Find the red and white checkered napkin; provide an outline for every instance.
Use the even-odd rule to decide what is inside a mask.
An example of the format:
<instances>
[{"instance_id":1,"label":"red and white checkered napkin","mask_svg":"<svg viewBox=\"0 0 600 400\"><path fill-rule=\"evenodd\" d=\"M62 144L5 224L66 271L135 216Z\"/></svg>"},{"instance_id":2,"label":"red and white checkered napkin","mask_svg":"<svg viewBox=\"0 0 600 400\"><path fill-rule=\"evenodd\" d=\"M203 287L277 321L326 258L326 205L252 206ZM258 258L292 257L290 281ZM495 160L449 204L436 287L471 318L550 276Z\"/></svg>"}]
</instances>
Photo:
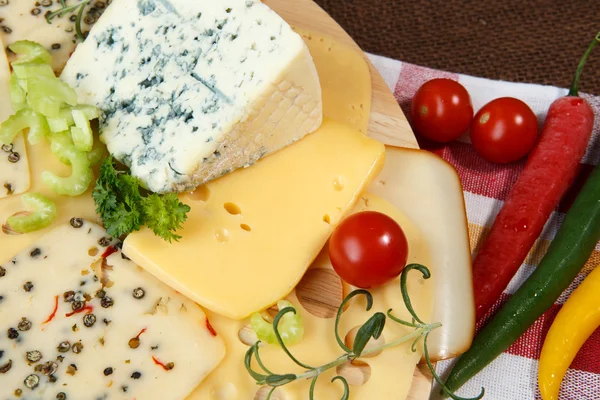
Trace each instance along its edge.
<instances>
[{"instance_id":1,"label":"red and white checkered napkin","mask_svg":"<svg viewBox=\"0 0 600 400\"><path fill-rule=\"evenodd\" d=\"M537 383L538 360L545 336L561 306L575 287L595 266L600 265L600 244L571 287L558 300L521 338L460 390L458 394L464 396L476 396L483 386L486 390L485 400L519 400L540 399ZM445 146L421 142L421 147L436 153L452 164L459 173L463 186L470 231L471 247L475 250L482 236L491 225L510 189L524 166L523 162L506 165L498 165L487 162L477 155L466 136ZM373 55L368 56L382 75L410 120L410 101L416 90L427 80L442 77L458 80L470 93L475 112L486 103L498 97L509 96L521 99L531 107L542 124L550 104L556 99L567 94L567 89L539 85L502 82L434 70ZM577 182L547 223L542 236L496 306L509 298L536 267L561 223L573 198L594 166L600 162L600 97L582 95L594 108L596 115L595 127L590 145L581 165L581 170ZM592 336L581 350L568 371L562 386L561 399L570 400L600 400L600 328ZM445 373L452 362L438 363L438 372ZM432 399L437 398L437 390L433 390Z\"/></svg>"}]
</instances>

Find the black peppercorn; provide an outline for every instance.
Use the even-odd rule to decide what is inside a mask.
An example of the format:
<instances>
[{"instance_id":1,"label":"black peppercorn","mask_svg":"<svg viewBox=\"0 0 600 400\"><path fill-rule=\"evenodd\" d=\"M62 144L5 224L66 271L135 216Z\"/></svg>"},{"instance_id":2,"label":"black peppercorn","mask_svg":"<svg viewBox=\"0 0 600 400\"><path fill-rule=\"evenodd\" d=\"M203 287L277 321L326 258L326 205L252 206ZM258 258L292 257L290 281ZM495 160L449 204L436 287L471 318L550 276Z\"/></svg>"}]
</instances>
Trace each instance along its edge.
<instances>
[{"instance_id":1,"label":"black peppercorn","mask_svg":"<svg viewBox=\"0 0 600 400\"><path fill-rule=\"evenodd\" d=\"M104 308L108 308L114 305L114 302L112 298L108 296L105 296L105 297L101 299L101 306Z\"/></svg>"},{"instance_id":2,"label":"black peppercorn","mask_svg":"<svg viewBox=\"0 0 600 400\"><path fill-rule=\"evenodd\" d=\"M30 330L32 326L32 322L28 320L29 319L23 317L19 323L17 327L19 331L26 331Z\"/></svg>"},{"instance_id":3,"label":"black peppercorn","mask_svg":"<svg viewBox=\"0 0 600 400\"><path fill-rule=\"evenodd\" d=\"M74 217L70 219L70 225L74 228L81 228L83 225L83 219Z\"/></svg>"},{"instance_id":4,"label":"black peppercorn","mask_svg":"<svg viewBox=\"0 0 600 400\"><path fill-rule=\"evenodd\" d=\"M105 368L103 372L105 376L108 376L112 374L113 373L113 369L112 367L108 367L106 368Z\"/></svg>"},{"instance_id":5,"label":"black peppercorn","mask_svg":"<svg viewBox=\"0 0 600 400\"><path fill-rule=\"evenodd\" d=\"M57 346L57 350L61 353L64 353L69 351L71 347L70 342L68 341L63 341Z\"/></svg>"},{"instance_id":6,"label":"black peppercorn","mask_svg":"<svg viewBox=\"0 0 600 400\"><path fill-rule=\"evenodd\" d=\"M81 301L73 301L71 307L73 311L76 311L82 309L84 307L84 303Z\"/></svg>"},{"instance_id":7,"label":"black peppercorn","mask_svg":"<svg viewBox=\"0 0 600 400\"><path fill-rule=\"evenodd\" d=\"M91 314L86 314L83 318L83 322L86 327L91 327L95 324L96 320L96 316L94 314L90 313Z\"/></svg>"},{"instance_id":8,"label":"black peppercorn","mask_svg":"<svg viewBox=\"0 0 600 400\"><path fill-rule=\"evenodd\" d=\"M34 286L31 281L27 281L23 286L24 291L26 292L30 292L33 288Z\"/></svg>"},{"instance_id":9,"label":"black peppercorn","mask_svg":"<svg viewBox=\"0 0 600 400\"><path fill-rule=\"evenodd\" d=\"M137 299L142 299L145 295L145 291L140 287L133 289L133 297Z\"/></svg>"},{"instance_id":10,"label":"black peppercorn","mask_svg":"<svg viewBox=\"0 0 600 400\"><path fill-rule=\"evenodd\" d=\"M24 383L27 388L32 389L36 388L39 384L39 376L35 374L30 374L25 378Z\"/></svg>"},{"instance_id":11,"label":"black peppercorn","mask_svg":"<svg viewBox=\"0 0 600 400\"><path fill-rule=\"evenodd\" d=\"M41 9L38 8L34 8L30 11L32 15L36 16L40 14L41 13Z\"/></svg>"},{"instance_id":12,"label":"black peppercorn","mask_svg":"<svg viewBox=\"0 0 600 400\"><path fill-rule=\"evenodd\" d=\"M17 163L20 159L20 154L17 152L13 152L8 155L8 161L12 163ZM3 27L4 31L6 31L7 27Z\"/></svg>"},{"instance_id":13,"label":"black peppercorn","mask_svg":"<svg viewBox=\"0 0 600 400\"><path fill-rule=\"evenodd\" d=\"M4 277L6 274L6 269L0 266L0 277Z\"/></svg>"},{"instance_id":14,"label":"black peppercorn","mask_svg":"<svg viewBox=\"0 0 600 400\"><path fill-rule=\"evenodd\" d=\"M33 258L37 257L41 254L41 250L39 248L35 248L35 249L31 251L30 256Z\"/></svg>"},{"instance_id":15,"label":"black peppercorn","mask_svg":"<svg viewBox=\"0 0 600 400\"><path fill-rule=\"evenodd\" d=\"M82 343L80 342L76 342L78 343L73 344L72 349L73 353L77 354L81 353L84 347Z\"/></svg>"},{"instance_id":16,"label":"black peppercorn","mask_svg":"<svg viewBox=\"0 0 600 400\"><path fill-rule=\"evenodd\" d=\"M131 376L132 379L136 379L136 380L140 378L141 377L141 373L136 371L137 372L134 372Z\"/></svg>"},{"instance_id":17,"label":"black peppercorn","mask_svg":"<svg viewBox=\"0 0 600 400\"><path fill-rule=\"evenodd\" d=\"M2 150L7 153L11 153L13 149L13 145L11 144L3 144L1 147Z\"/></svg>"},{"instance_id":18,"label":"black peppercorn","mask_svg":"<svg viewBox=\"0 0 600 400\"><path fill-rule=\"evenodd\" d=\"M32 350L34 351L27 351L26 354L26 358L29 362L36 363L42 359L42 354L41 352L37 350Z\"/></svg>"},{"instance_id":19,"label":"black peppercorn","mask_svg":"<svg viewBox=\"0 0 600 400\"><path fill-rule=\"evenodd\" d=\"M11 369L12 365L12 360L10 360L5 364L0 366L0 373L5 373L9 371Z\"/></svg>"},{"instance_id":20,"label":"black peppercorn","mask_svg":"<svg viewBox=\"0 0 600 400\"><path fill-rule=\"evenodd\" d=\"M14 339L18 338L19 334L17 330L13 328L9 328L7 332L7 334L9 339Z\"/></svg>"},{"instance_id":21,"label":"black peppercorn","mask_svg":"<svg viewBox=\"0 0 600 400\"><path fill-rule=\"evenodd\" d=\"M109 246L111 242L111 238L109 237L102 237L102 238L98 240L98 244L103 247L107 247Z\"/></svg>"},{"instance_id":22,"label":"black peppercorn","mask_svg":"<svg viewBox=\"0 0 600 400\"><path fill-rule=\"evenodd\" d=\"M63 392L59 392L56 397L59 400L65 400L67 399L67 395Z\"/></svg>"}]
</instances>

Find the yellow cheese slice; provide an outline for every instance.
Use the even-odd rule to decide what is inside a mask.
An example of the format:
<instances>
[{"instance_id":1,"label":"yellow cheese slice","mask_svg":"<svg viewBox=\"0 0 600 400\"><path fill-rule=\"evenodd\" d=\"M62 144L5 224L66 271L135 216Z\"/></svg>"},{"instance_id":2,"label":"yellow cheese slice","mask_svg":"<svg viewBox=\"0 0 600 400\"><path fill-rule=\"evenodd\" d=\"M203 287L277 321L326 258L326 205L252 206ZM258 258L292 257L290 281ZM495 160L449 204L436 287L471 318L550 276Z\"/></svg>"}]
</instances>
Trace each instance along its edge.
<instances>
[{"instance_id":1,"label":"yellow cheese slice","mask_svg":"<svg viewBox=\"0 0 600 400\"><path fill-rule=\"evenodd\" d=\"M348 125L357 130L366 134L370 116L372 91L370 70L363 54L346 45L342 44L331 38L295 27L295 31L301 35L308 47L316 67L322 87L323 105L324 116Z\"/></svg>"},{"instance_id":2,"label":"yellow cheese slice","mask_svg":"<svg viewBox=\"0 0 600 400\"><path fill-rule=\"evenodd\" d=\"M220 366L205 379L188 400L232 400L263 399L267 396L255 396L259 388L244 369L243 358L249 346L240 340L239 333L248 322L233 320L208 312L212 324L226 342L227 354ZM421 351L412 354L409 344L390 348L374 357L364 358L370 369L370 376L367 382L358 386L351 386L350 399L370 400L375 399L405 399L410 389L414 369L421 356ZM302 306L307 303L299 301L296 290L286 298L296 306L303 319L305 328L304 340L290 348L293 354L304 363L315 366L331 361L343 354L336 342L334 335L334 318L322 318L314 315ZM389 283L371 291L374 297L374 306L371 312L365 312L363 299L352 304L343 314L340 330L342 335L363 323L375 311L385 312L390 308L394 308L394 314L406 319L410 319L402 301L398 278ZM370 194L364 194L352 212L371 210L382 212L394 218L403 228L409 244L408 263L415 262L429 265L430 257L426 242L415 224L386 200ZM426 322L430 321L432 302L431 290L433 282L421 280L419 272L409 274L409 293L418 315ZM261 348L261 358L268 368L279 373L302 373L277 346L271 345ZM342 394L341 383L329 383L335 374L334 370L325 373L318 379L315 393L317 399L339 399ZM307 400L310 381L298 381L277 389L277 398L283 400ZM386 341L391 341L411 332L404 327L388 320L383 335ZM326 246L308 271L332 271ZM327 282L317 287L326 288Z\"/></svg>"},{"instance_id":3,"label":"yellow cheese slice","mask_svg":"<svg viewBox=\"0 0 600 400\"><path fill-rule=\"evenodd\" d=\"M6 197L23 193L29 189L30 185L30 177L27 153L23 135L19 134L15 139L11 145L0 147L0 199ZM9 94L10 67L5 52L0 52L0 123L6 120L13 112ZM0 46L4 45L0 40Z\"/></svg>"},{"instance_id":4,"label":"yellow cheese slice","mask_svg":"<svg viewBox=\"0 0 600 400\"><path fill-rule=\"evenodd\" d=\"M187 220L180 232L182 239L175 243L167 243L147 229L129 235L124 244L124 253L159 279L205 307L228 317L241 319L258 310L266 308L287 295L301 278L326 241L335 226L354 204L364 189L379 172L384 160L385 149L382 144L341 124L326 120L320 129L291 146L261 160L251 167L231 173L198 189L194 195L182 195L182 200L192 207Z\"/></svg>"}]
</instances>

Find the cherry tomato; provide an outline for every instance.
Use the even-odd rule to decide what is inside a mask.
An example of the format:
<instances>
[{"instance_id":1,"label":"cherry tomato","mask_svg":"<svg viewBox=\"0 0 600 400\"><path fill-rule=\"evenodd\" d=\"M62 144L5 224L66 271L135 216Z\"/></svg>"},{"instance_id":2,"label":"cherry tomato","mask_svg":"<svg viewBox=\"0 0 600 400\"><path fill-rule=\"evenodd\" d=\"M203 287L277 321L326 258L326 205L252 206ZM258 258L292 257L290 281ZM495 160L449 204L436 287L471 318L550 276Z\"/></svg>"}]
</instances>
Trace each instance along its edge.
<instances>
[{"instance_id":1,"label":"cherry tomato","mask_svg":"<svg viewBox=\"0 0 600 400\"><path fill-rule=\"evenodd\" d=\"M468 130L473 118L473 109L470 97L466 89L459 83L450 79L433 79L423 84L417 91L412 101L411 107L412 123L416 132L436 142L449 142L459 137Z\"/></svg>"},{"instance_id":2,"label":"cherry tomato","mask_svg":"<svg viewBox=\"0 0 600 400\"><path fill-rule=\"evenodd\" d=\"M364 288L370 288L380 286L400 275L406 264L408 252L408 244L404 232L397 222L385 214L372 211L365 211L351 215L343 220L334 231L329 242L329 254L334 269L343 280L357 287Z\"/></svg>"},{"instance_id":3,"label":"cherry tomato","mask_svg":"<svg viewBox=\"0 0 600 400\"><path fill-rule=\"evenodd\" d=\"M470 134L472 143L476 151L487 160L496 163L509 163L521 159L531 151L535 145L538 135L538 122L535 115L528 105L516 98L505 97L493 100L480 109L473 120Z\"/></svg>"}]
</instances>

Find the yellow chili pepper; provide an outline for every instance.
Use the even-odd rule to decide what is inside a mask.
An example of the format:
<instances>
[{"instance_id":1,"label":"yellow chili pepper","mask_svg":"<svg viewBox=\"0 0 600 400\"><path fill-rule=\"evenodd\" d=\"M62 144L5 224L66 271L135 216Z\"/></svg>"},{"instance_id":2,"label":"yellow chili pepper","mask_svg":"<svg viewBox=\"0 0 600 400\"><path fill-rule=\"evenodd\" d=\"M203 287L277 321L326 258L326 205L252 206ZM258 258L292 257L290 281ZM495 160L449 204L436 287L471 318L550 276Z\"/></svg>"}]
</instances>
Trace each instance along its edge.
<instances>
[{"instance_id":1,"label":"yellow chili pepper","mask_svg":"<svg viewBox=\"0 0 600 400\"><path fill-rule=\"evenodd\" d=\"M585 342L600 325L600 266L593 271L589 275L572 294L559 312L550 329L544 343L539 362L538 381L541 394L543 400L558 400L560 386L566 372L576 355Z\"/></svg>"}]
</instances>

